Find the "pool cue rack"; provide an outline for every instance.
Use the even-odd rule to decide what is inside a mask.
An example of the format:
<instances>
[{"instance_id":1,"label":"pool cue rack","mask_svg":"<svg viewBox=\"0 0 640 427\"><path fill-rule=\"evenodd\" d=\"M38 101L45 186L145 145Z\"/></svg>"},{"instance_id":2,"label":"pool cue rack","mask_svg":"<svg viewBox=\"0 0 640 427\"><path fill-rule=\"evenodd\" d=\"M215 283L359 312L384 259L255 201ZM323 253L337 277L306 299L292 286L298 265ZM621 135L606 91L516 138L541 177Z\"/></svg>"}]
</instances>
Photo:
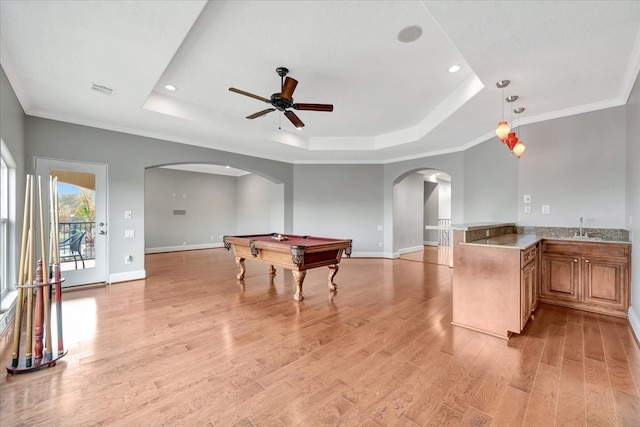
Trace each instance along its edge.
<instances>
[{"instance_id":1,"label":"pool cue rack","mask_svg":"<svg viewBox=\"0 0 640 427\"><path fill-rule=\"evenodd\" d=\"M34 217L35 210L34 195L34 176L27 175L20 261L18 273L16 312L14 323L13 347L12 360L6 367L8 373L13 374L31 372L42 368L55 366L57 361L67 354L62 341L62 324L61 287L64 280L60 276L58 241L57 178L49 180L50 198L49 209L50 231L50 264L42 265L47 262L44 226L44 212L42 200L42 189L40 177L38 177L40 241L42 258L35 262L36 231ZM55 315L57 322L57 352L53 352L51 323L52 307L52 293L55 289L56 308Z\"/></svg>"}]
</instances>

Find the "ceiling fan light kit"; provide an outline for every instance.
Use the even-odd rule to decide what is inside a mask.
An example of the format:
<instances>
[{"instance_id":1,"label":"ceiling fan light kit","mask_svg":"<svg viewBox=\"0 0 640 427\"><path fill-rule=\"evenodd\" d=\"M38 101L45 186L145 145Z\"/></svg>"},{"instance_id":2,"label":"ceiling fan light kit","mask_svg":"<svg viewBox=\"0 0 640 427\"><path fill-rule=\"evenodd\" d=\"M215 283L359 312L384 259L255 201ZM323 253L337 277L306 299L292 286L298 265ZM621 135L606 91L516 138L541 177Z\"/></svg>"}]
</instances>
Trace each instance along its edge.
<instances>
[{"instance_id":1,"label":"ceiling fan light kit","mask_svg":"<svg viewBox=\"0 0 640 427\"><path fill-rule=\"evenodd\" d=\"M289 70L284 67L279 67L275 70L281 78L281 92L273 93L269 99L238 89L231 87L230 91L256 99L272 105L271 107L247 116L246 119L255 119L276 110L282 111L283 113L297 129L302 129L305 125L295 113L291 109L297 110L320 111L330 112L333 111L333 104L295 103L292 96L299 81L287 76Z\"/></svg>"}]
</instances>

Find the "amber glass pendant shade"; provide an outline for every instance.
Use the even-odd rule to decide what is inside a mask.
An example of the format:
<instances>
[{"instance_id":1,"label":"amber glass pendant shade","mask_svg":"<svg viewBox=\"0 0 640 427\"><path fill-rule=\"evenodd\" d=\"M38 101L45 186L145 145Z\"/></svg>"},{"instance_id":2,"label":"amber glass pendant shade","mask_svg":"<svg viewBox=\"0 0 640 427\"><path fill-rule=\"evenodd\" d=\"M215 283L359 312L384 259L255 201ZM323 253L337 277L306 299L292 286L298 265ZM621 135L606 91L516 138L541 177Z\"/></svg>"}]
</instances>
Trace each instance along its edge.
<instances>
[{"instance_id":1,"label":"amber glass pendant shade","mask_svg":"<svg viewBox=\"0 0 640 427\"><path fill-rule=\"evenodd\" d=\"M523 153L524 152L526 147L525 146L522 141L518 140L512 150L516 157L520 158Z\"/></svg>"},{"instance_id":2,"label":"amber glass pendant shade","mask_svg":"<svg viewBox=\"0 0 640 427\"><path fill-rule=\"evenodd\" d=\"M496 130L496 134L500 141L504 142L508 135L510 131L510 127L509 127L507 122L505 121L500 121Z\"/></svg>"}]
</instances>

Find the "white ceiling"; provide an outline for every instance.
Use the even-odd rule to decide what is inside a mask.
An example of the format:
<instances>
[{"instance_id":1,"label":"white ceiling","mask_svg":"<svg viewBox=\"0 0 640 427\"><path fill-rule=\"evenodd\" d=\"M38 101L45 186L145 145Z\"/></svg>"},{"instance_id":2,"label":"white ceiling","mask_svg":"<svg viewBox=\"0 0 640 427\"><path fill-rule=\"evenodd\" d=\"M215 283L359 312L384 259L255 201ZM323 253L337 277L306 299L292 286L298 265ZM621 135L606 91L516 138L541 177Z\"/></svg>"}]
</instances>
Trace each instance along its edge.
<instances>
[{"instance_id":1,"label":"white ceiling","mask_svg":"<svg viewBox=\"0 0 640 427\"><path fill-rule=\"evenodd\" d=\"M383 163L464 149L492 137L503 106L503 94L494 84L500 79L513 81L504 94L521 96L514 105L527 108L518 121L523 124L624 104L640 69L640 1L258 1L0 1L0 6L0 61L26 113L30 115L295 163L351 162ZM285 66L299 83L293 96L297 103L333 103L334 112L295 111L306 126L298 132L279 110L251 121L244 118L270 105L227 90L230 86L267 98L280 90L279 66ZM411 44L398 41L398 33L409 24L422 26L423 36ZM91 83L115 89L111 96L94 93ZM463 67L456 74L446 72L453 63ZM173 93L163 88L169 82L179 88ZM527 150L535 150L535 141L527 141Z\"/></svg>"}]
</instances>

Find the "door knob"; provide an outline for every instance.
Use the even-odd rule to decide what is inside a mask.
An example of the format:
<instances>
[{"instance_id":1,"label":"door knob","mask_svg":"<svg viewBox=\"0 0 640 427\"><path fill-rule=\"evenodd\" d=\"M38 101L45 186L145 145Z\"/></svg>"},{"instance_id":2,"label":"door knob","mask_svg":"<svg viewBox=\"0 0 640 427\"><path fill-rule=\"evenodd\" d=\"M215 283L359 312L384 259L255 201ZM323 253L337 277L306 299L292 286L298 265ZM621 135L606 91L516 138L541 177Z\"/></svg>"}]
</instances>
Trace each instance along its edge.
<instances>
[{"instance_id":1,"label":"door knob","mask_svg":"<svg viewBox=\"0 0 640 427\"><path fill-rule=\"evenodd\" d=\"M101 222L97 225L102 226L106 225L102 222Z\"/></svg>"}]
</instances>

